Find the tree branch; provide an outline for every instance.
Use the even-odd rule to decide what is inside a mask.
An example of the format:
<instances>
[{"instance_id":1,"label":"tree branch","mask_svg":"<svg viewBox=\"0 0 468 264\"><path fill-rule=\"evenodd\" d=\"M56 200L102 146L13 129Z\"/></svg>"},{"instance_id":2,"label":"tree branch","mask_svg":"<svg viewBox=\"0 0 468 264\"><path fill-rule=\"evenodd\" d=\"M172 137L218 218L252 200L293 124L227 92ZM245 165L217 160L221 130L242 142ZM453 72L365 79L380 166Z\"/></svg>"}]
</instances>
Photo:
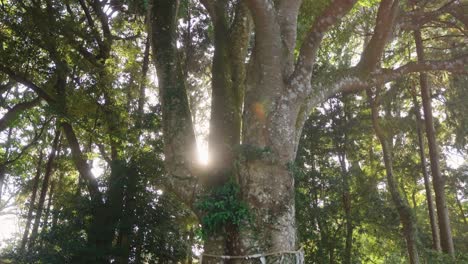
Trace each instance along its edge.
<instances>
[{"instance_id":1,"label":"tree branch","mask_svg":"<svg viewBox=\"0 0 468 264\"><path fill-rule=\"evenodd\" d=\"M299 87L307 85L310 83L312 74L312 69L315 62L315 57L325 33L334 25L339 21L339 19L349 12L357 0L333 0L330 4L314 22L312 26L304 40L300 50L299 57L293 74L290 83L292 87ZM312 91L305 89L299 89L298 92L303 95L310 93Z\"/></svg>"},{"instance_id":2,"label":"tree branch","mask_svg":"<svg viewBox=\"0 0 468 264\"><path fill-rule=\"evenodd\" d=\"M37 105L41 102L41 98L38 97L34 99L34 100L26 102L19 103L17 104L6 113L0 120L0 131L2 131L8 127L10 123L17 119L20 114L25 111Z\"/></svg>"},{"instance_id":3,"label":"tree branch","mask_svg":"<svg viewBox=\"0 0 468 264\"><path fill-rule=\"evenodd\" d=\"M7 160L1 164L1 166L5 166L13 163L22 157L30 147L32 147L39 139L42 135L45 128L50 121L50 119L47 121L46 121L40 130L38 134L35 130L35 133L34 138L25 146L24 146L15 158L12 158Z\"/></svg>"},{"instance_id":4,"label":"tree branch","mask_svg":"<svg viewBox=\"0 0 468 264\"><path fill-rule=\"evenodd\" d=\"M112 37L110 29L109 24L108 18L106 14L103 10L103 4L98 0L93 0L92 5L92 7L98 18L100 22L103 33L104 38L102 40L100 47L100 57L103 58L109 58L112 42Z\"/></svg>"},{"instance_id":5,"label":"tree branch","mask_svg":"<svg viewBox=\"0 0 468 264\"><path fill-rule=\"evenodd\" d=\"M148 8L150 13L149 20L150 29L149 32L151 39L152 52L157 71L159 83L160 97L162 108L163 132L165 161L165 169L169 176L167 177L166 186L178 196L183 201L189 206L193 206L194 194L198 187L198 179L195 175L196 166L196 144L193 126L183 74L177 55L176 44L176 32L177 24L175 19L177 16L179 2L172 0L152 0Z\"/></svg>"},{"instance_id":6,"label":"tree branch","mask_svg":"<svg viewBox=\"0 0 468 264\"><path fill-rule=\"evenodd\" d=\"M371 87L375 87L395 80L407 74L419 72L440 71L446 71L454 73L468 73L466 66L468 63L468 54L465 54L453 59L444 61L438 61L410 62L395 69L380 69L375 71L365 78L361 77L357 74L358 70L356 67L336 75L338 80L330 84L316 83L313 86L316 92L315 97L310 99L313 101L311 108L315 106L320 102L340 92L347 92L345 93L357 92Z\"/></svg>"},{"instance_id":7,"label":"tree branch","mask_svg":"<svg viewBox=\"0 0 468 264\"><path fill-rule=\"evenodd\" d=\"M8 75L9 77L22 84L29 88L35 92L43 99L47 102L50 103L54 103L55 99L44 90L25 77L23 74L19 73L15 73L14 71L7 67L2 64L0 64L0 71L1 71Z\"/></svg>"},{"instance_id":8,"label":"tree branch","mask_svg":"<svg viewBox=\"0 0 468 264\"><path fill-rule=\"evenodd\" d=\"M283 52L282 56L285 61L283 64L283 76L289 78L292 73L294 69L294 51L296 43L297 37L297 22L299 9L303 0L280 0L277 7L277 12L278 22L280 27L282 39Z\"/></svg>"},{"instance_id":9,"label":"tree branch","mask_svg":"<svg viewBox=\"0 0 468 264\"><path fill-rule=\"evenodd\" d=\"M260 72L265 72L267 76L277 76L281 72L267 74L273 70L281 69L281 60L280 56L273 56L273 54L281 54L282 44L280 27L278 23L273 2L270 0L246 0L245 2L251 13L255 28L255 40L254 61L261 60Z\"/></svg>"},{"instance_id":10,"label":"tree branch","mask_svg":"<svg viewBox=\"0 0 468 264\"><path fill-rule=\"evenodd\" d=\"M89 167L87 161L83 158L83 154L81 150L75 133L72 126L67 122L62 122L61 125L63 129L69 145L74 163L80 174L82 178L86 180L87 184L88 191L90 194L92 200L97 204L102 204L103 202L102 197L102 193L99 191L98 184Z\"/></svg>"},{"instance_id":11,"label":"tree branch","mask_svg":"<svg viewBox=\"0 0 468 264\"><path fill-rule=\"evenodd\" d=\"M1 94L6 91L7 91L13 87L15 83L14 81L10 80L5 84L4 85L0 85L0 94Z\"/></svg>"},{"instance_id":12,"label":"tree branch","mask_svg":"<svg viewBox=\"0 0 468 264\"><path fill-rule=\"evenodd\" d=\"M426 12L421 8L415 10L401 15L398 22L397 22L401 29L406 30L413 30L418 29L422 26L434 20L442 15L447 13L451 14L458 19L463 22L463 16L456 16L459 14L459 10L463 12L463 4L456 4L455 1L450 1L441 7L435 10Z\"/></svg>"},{"instance_id":13,"label":"tree branch","mask_svg":"<svg viewBox=\"0 0 468 264\"><path fill-rule=\"evenodd\" d=\"M374 33L371 38L369 42L366 46L361 56L361 58L357 66L360 70L361 74L365 75L371 72L378 67L380 63L384 49L393 30L397 15L398 11L398 0L383 0L380 5L378 11L376 21L376 25L374 29Z\"/></svg>"},{"instance_id":14,"label":"tree branch","mask_svg":"<svg viewBox=\"0 0 468 264\"><path fill-rule=\"evenodd\" d=\"M94 35L94 38L100 47L102 47L102 40L96 28L95 24L88 7L87 8L86 4L84 0L79 0L80 5L83 10L84 11L87 22L92 31Z\"/></svg>"}]
</instances>

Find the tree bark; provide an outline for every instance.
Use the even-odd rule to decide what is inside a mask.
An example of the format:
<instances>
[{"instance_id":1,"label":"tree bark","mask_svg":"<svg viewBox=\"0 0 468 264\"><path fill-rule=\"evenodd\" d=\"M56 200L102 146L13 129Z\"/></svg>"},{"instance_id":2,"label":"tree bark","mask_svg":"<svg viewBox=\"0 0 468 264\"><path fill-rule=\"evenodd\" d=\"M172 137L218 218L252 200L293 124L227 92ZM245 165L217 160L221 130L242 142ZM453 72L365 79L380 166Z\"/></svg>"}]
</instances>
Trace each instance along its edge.
<instances>
[{"instance_id":1,"label":"tree bark","mask_svg":"<svg viewBox=\"0 0 468 264\"><path fill-rule=\"evenodd\" d=\"M340 120L336 120L333 117L336 127L338 122L343 122L342 125L334 128L340 130L343 134L343 138L340 143L340 139L335 139L335 147L337 148L340 165L341 169L342 183L343 192L342 199L343 207L345 214L346 226L346 230L345 249L343 259L343 263L347 264L351 264L352 260L352 246L353 232L354 226L352 222L351 207L351 202L350 187L349 183L350 179L350 173L346 165L346 155L348 148L348 133L347 129L348 125L349 115L347 106L348 102L347 98L343 96L342 104L343 102L343 116L339 116Z\"/></svg>"},{"instance_id":2,"label":"tree bark","mask_svg":"<svg viewBox=\"0 0 468 264\"><path fill-rule=\"evenodd\" d=\"M38 97L31 101L19 103L13 107L6 113L4 115L0 120L0 131L2 131L7 128L10 124L11 123L17 119L21 113L27 110L36 106L41 102L41 98Z\"/></svg>"},{"instance_id":3,"label":"tree bark","mask_svg":"<svg viewBox=\"0 0 468 264\"><path fill-rule=\"evenodd\" d=\"M454 248L446 199L445 194L445 180L440 169L440 155L437 143L432 112L430 89L428 83L427 75L423 73L420 73L420 87L425 120L426 135L428 139L429 153L430 162L433 179L433 187L435 192L438 221L440 233L440 239L442 251L447 254L454 255ZM422 40L420 31L416 30L414 34L418 59L419 62L425 62L424 53Z\"/></svg>"},{"instance_id":4,"label":"tree bark","mask_svg":"<svg viewBox=\"0 0 468 264\"><path fill-rule=\"evenodd\" d=\"M6 173L7 168L5 164L0 164L0 206L1 204L1 199L3 194L3 190L4 184Z\"/></svg>"},{"instance_id":5,"label":"tree bark","mask_svg":"<svg viewBox=\"0 0 468 264\"><path fill-rule=\"evenodd\" d=\"M162 121L165 159L165 168L170 177L168 177L166 182L167 188L171 190L186 204L191 207L195 198L195 194L199 186L197 177L195 177L195 172L197 168L196 159L196 144L194 131L188 101L187 92L182 70L177 55L176 36L177 20L177 16L179 4L179 0L170 0L156 1L150 1L148 9L150 13L149 20L150 27L149 31L154 62L157 70L162 111Z\"/></svg>"},{"instance_id":6,"label":"tree bark","mask_svg":"<svg viewBox=\"0 0 468 264\"><path fill-rule=\"evenodd\" d=\"M467 216L466 218L462 203L461 202L456 193L455 196L455 197L457 205L460 211L460 216L465 225L468 225Z\"/></svg>"},{"instance_id":7,"label":"tree bark","mask_svg":"<svg viewBox=\"0 0 468 264\"><path fill-rule=\"evenodd\" d=\"M23 235L20 248L20 252L24 252L26 246L30 228L33 217L34 206L36 198L38 186L39 186L39 180L41 172L43 156L43 152L41 151L39 155L38 164L36 170L36 174L33 181L33 190L32 188L30 203L28 211L28 215L26 221L25 229Z\"/></svg>"},{"instance_id":8,"label":"tree bark","mask_svg":"<svg viewBox=\"0 0 468 264\"><path fill-rule=\"evenodd\" d=\"M8 162L8 158L11 144L12 128L11 127L8 131L7 138L6 140L7 144L5 148L5 151L4 156L1 163L0 164L0 206L2 206L1 201L2 201L3 189L6 175Z\"/></svg>"},{"instance_id":9,"label":"tree bark","mask_svg":"<svg viewBox=\"0 0 468 264\"><path fill-rule=\"evenodd\" d=\"M52 145L52 148L47 161L46 168L39 198L38 204L36 210L35 220L29 241L29 248L33 248L35 244L38 233L38 229L40 224L42 214L45 200L49 186L49 183L52 175L53 165L56 154L58 147L60 135L60 131L57 127L55 134Z\"/></svg>"},{"instance_id":10,"label":"tree bark","mask_svg":"<svg viewBox=\"0 0 468 264\"><path fill-rule=\"evenodd\" d=\"M255 220L235 232L236 239L229 241L224 234L210 237L205 245L205 255L223 255L227 254L244 255L272 252L296 251L296 237L294 191L294 178L287 166L294 161L302 128L311 108L321 102L328 95L354 85L361 86L367 84L364 80L379 74L375 71L379 66L382 53L392 32L399 8L399 1L383 0L379 7L377 22L372 39L367 46L352 78L340 79L333 87L312 86L312 72L317 52L325 33L351 9L356 1L350 0L335 0L316 18L300 49L299 56L295 56L297 20L301 0L262 1L256 0L244 0L245 4L250 12L255 29L255 39L245 79L245 90L243 104L240 135L232 131L238 131L238 116L237 87L232 85L234 77L228 50L236 43L222 38L226 31L226 22L223 18L223 1L210 1L203 1L213 21L215 34L215 58L213 62L213 72L220 73L213 76L212 126L210 130L210 149L221 162L215 166L230 168L229 160L236 160L231 173L240 186L240 199L246 203ZM151 27L149 32L158 76L163 118L163 133L167 187L191 208L198 195L206 191L206 186L202 186L203 176L225 177L223 168L220 174L213 168L204 174L195 164L195 138L183 75L177 56L177 15L179 1L164 0L158 1L152 0L149 6ZM405 67L398 74L418 69L427 70L418 64ZM297 254L277 254L288 262L295 261ZM413 236L409 240L411 259L416 260ZM204 263L219 263L219 257L203 257ZM240 144L239 153L232 154L232 145ZM405 222L406 231L414 234L414 227ZM403 219L410 218L412 212L402 210ZM232 123L225 120L232 117ZM235 111L224 113L226 109Z\"/></svg>"},{"instance_id":11,"label":"tree bark","mask_svg":"<svg viewBox=\"0 0 468 264\"><path fill-rule=\"evenodd\" d=\"M209 145L211 178L210 183L215 185L224 183L232 172L232 168L235 157L235 149L240 144L242 108L244 96L246 72L245 65L245 59L247 54L250 29L250 17L246 6L242 1L238 1L234 18L231 24L227 7L228 1L221 1L209 2L213 5L208 4L209 1L203 1L210 12L214 29L214 50L212 70L212 95Z\"/></svg>"},{"instance_id":12,"label":"tree bark","mask_svg":"<svg viewBox=\"0 0 468 264\"><path fill-rule=\"evenodd\" d=\"M416 97L416 93L413 96L413 103L415 108L416 124L418 139L419 150L421 171L423 176L427 203L428 207L428 211L431 229L432 238L433 242L433 249L437 251L441 250L439 234L433 200L431 187L430 186L430 181L427 169L427 164L425 154L425 150L424 137L421 125L423 121L421 117L419 104Z\"/></svg>"},{"instance_id":13,"label":"tree bark","mask_svg":"<svg viewBox=\"0 0 468 264\"><path fill-rule=\"evenodd\" d=\"M133 233L132 231L136 221L135 213L136 207L136 197L137 191L138 173L130 169L126 177L127 186L125 192L125 203L120 224L119 233L116 247L120 253L117 259L117 263L128 263L131 249L131 244L133 237Z\"/></svg>"},{"instance_id":14,"label":"tree bark","mask_svg":"<svg viewBox=\"0 0 468 264\"><path fill-rule=\"evenodd\" d=\"M351 200L349 182L349 172L346 167L344 160L345 160L345 155L343 154L340 159L342 177L343 187L343 207L345 212L346 226L346 232L345 249L343 263L350 264L352 259L352 247L353 231L354 227L352 222L351 209Z\"/></svg>"},{"instance_id":15,"label":"tree bark","mask_svg":"<svg viewBox=\"0 0 468 264\"><path fill-rule=\"evenodd\" d=\"M406 240L407 249L409 258L411 264L419 264L419 259L416 241L416 225L413 213L410 208L407 201L403 199L398 189L398 185L393 173L393 165L391 148L389 140L379 124L378 104L379 98L372 98L372 94L368 90L368 95L371 108L372 122L374 130L381 144L385 168L388 187L390 193L395 206L398 212L403 229L403 233Z\"/></svg>"}]
</instances>

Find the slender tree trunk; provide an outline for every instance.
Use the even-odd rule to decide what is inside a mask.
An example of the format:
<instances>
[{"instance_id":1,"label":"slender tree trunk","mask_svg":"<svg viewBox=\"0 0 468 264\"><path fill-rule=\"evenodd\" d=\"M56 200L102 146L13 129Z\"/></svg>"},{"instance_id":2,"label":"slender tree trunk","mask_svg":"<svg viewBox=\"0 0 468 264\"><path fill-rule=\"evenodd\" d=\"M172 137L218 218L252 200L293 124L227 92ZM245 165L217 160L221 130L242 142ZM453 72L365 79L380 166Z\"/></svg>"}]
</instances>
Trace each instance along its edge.
<instances>
[{"instance_id":1,"label":"slender tree trunk","mask_svg":"<svg viewBox=\"0 0 468 264\"><path fill-rule=\"evenodd\" d=\"M4 164L0 164L0 204L1 206L1 201L3 190L4 183L6 172L6 165Z\"/></svg>"},{"instance_id":2,"label":"slender tree trunk","mask_svg":"<svg viewBox=\"0 0 468 264\"><path fill-rule=\"evenodd\" d=\"M192 264L193 262L193 255L192 246L194 243L194 231L192 226L188 232L188 239L189 243L187 243L187 251L186 249L187 254L187 258L186 263L188 264Z\"/></svg>"},{"instance_id":3,"label":"slender tree trunk","mask_svg":"<svg viewBox=\"0 0 468 264\"><path fill-rule=\"evenodd\" d=\"M23 235L20 248L20 252L24 252L26 245L32 220L33 218L34 204L36 199L37 191L39 184L39 180L41 172L43 157L43 152L41 151L39 155L38 164L36 170L36 174L33 181L33 188L31 193L31 197L28 211L28 215L26 221L25 229Z\"/></svg>"},{"instance_id":4,"label":"slender tree trunk","mask_svg":"<svg viewBox=\"0 0 468 264\"><path fill-rule=\"evenodd\" d=\"M9 157L10 144L12 133L12 128L10 127L9 131L8 129L7 140L7 146L5 147L5 151L4 158L5 162L0 163L0 209L2 205L2 203L1 205L3 191L4 183L6 175L7 165L8 155Z\"/></svg>"},{"instance_id":5,"label":"slender tree trunk","mask_svg":"<svg viewBox=\"0 0 468 264\"><path fill-rule=\"evenodd\" d=\"M45 229L47 227L50 214L50 212L52 201L54 197L55 192L55 188L56 182L54 181L52 181L50 186L49 197L48 195L48 200L45 213L44 216L43 223Z\"/></svg>"},{"instance_id":6,"label":"slender tree trunk","mask_svg":"<svg viewBox=\"0 0 468 264\"><path fill-rule=\"evenodd\" d=\"M425 120L426 135L428 139L429 153L432 176L433 176L433 184L436 200L435 200L437 209L438 221L440 233L440 238L442 251L447 254L454 255L454 248L446 199L445 194L445 180L440 169L440 157L433 120L431 100L430 89L428 83L427 75L423 73L420 73L420 82L421 94ZM414 34L418 59L419 62L425 62L424 53L422 40L420 31L416 30Z\"/></svg>"},{"instance_id":7,"label":"slender tree trunk","mask_svg":"<svg viewBox=\"0 0 468 264\"><path fill-rule=\"evenodd\" d=\"M393 165L391 147L388 140L385 135L385 133L379 125L378 106L378 98L373 99L371 93L368 91L369 100L371 105L372 119L372 123L377 137L381 143L387 179L388 188L395 206L399 214L400 220L403 227L403 232L406 242L409 259L411 264L419 264L419 259L416 242L416 226L413 213L406 200L403 199L398 189L398 185L393 173Z\"/></svg>"},{"instance_id":8,"label":"slender tree trunk","mask_svg":"<svg viewBox=\"0 0 468 264\"><path fill-rule=\"evenodd\" d=\"M141 127L143 123L144 107L146 101L145 90L146 92L147 80L147 73L149 68L150 50L150 37L147 37L147 39L145 45L144 55L143 59L142 72L139 89L138 106L136 127L141 129L140 130L139 134L140 133L142 132Z\"/></svg>"},{"instance_id":9,"label":"slender tree trunk","mask_svg":"<svg viewBox=\"0 0 468 264\"><path fill-rule=\"evenodd\" d=\"M50 179L52 174L53 166L54 161L58 147L60 135L60 131L57 127L52 145L51 153L49 155L43 180L39 199L36 211L35 219L34 223L29 242L29 246L30 248L34 247L35 241L37 237L39 227L43 209L45 200L49 186Z\"/></svg>"},{"instance_id":10,"label":"slender tree trunk","mask_svg":"<svg viewBox=\"0 0 468 264\"><path fill-rule=\"evenodd\" d=\"M319 230L319 234L320 236L317 242L318 246L317 247L317 259L320 259L319 263L325 263L327 259L327 254L324 253L324 249L328 247L328 233L326 229L326 224L322 223L322 217L320 214L320 210L318 206L319 201L317 188L318 184L315 180L315 176L312 181L310 189L310 193L313 198L312 203L313 208L316 213L313 215L314 219L314 224L316 224Z\"/></svg>"},{"instance_id":11,"label":"slender tree trunk","mask_svg":"<svg viewBox=\"0 0 468 264\"><path fill-rule=\"evenodd\" d=\"M56 227L59 219L60 209L62 209L55 206L57 206L56 197L54 200L54 207L52 212L51 229L51 230L55 230ZM63 181L64 173L60 171L59 177L57 183L57 188L56 193L62 193L63 185Z\"/></svg>"},{"instance_id":12,"label":"slender tree trunk","mask_svg":"<svg viewBox=\"0 0 468 264\"><path fill-rule=\"evenodd\" d=\"M133 233L132 231L136 221L135 213L136 207L136 197L138 177L138 173L132 170L127 176L127 187L125 193L125 205L122 216L119 230L119 234L117 243L116 248L119 248L120 254L117 259L117 263L128 263L131 249L131 242L133 238Z\"/></svg>"},{"instance_id":13,"label":"slender tree trunk","mask_svg":"<svg viewBox=\"0 0 468 264\"><path fill-rule=\"evenodd\" d=\"M143 251L144 236L145 228L141 226L139 226L138 229L136 236L135 243L136 248L135 253L135 263L142 263ZM143 214L139 214L137 215L141 215Z\"/></svg>"},{"instance_id":14,"label":"slender tree trunk","mask_svg":"<svg viewBox=\"0 0 468 264\"><path fill-rule=\"evenodd\" d=\"M455 196L455 197L457 205L460 211L460 215L464 224L468 226L468 225L467 216L466 218L465 213L462 205L459 198L458 197L456 193Z\"/></svg>"},{"instance_id":15,"label":"slender tree trunk","mask_svg":"<svg viewBox=\"0 0 468 264\"><path fill-rule=\"evenodd\" d=\"M340 160L342 173L343 189L343 207L345 212L346 226L346 232L345 249L343 263L347 264L351 264L352 252L353 227L354 228L352 221L351 210L351 201L349 183L349 173L347 169L344 161L345 157L343 154Z\"/></svg>"},{"instance_id":16,"label":"slender tree trunk","mask_svg":"<svg viewBox=\"0 0 468 264\"><path fill-rule=\"evenodd\" d=\"M343 134L343 139L340 146L339 140L336 140L337 143L335 145L339 152L339 159L341 170L343 193L342 197L343 207L345 213L346 227L346 232L345 247L343 259L343 263L347 264L351 264L352 260L352 247L353 231L354 227L352 222L351 207L351 199L349 182L350 178L350 174L348 169L346 165L346 154L348 147L348 135L347 131L349 116L347 105L348 105L347 98L343 96L343 116L339 118L343 125L336 128L341 130Z\"/></svg>"},{"instance_id":17,"label":"slender tree trunk","mask_svg":"<svg viewBox=\"0 0 468 264\"><path fill-rule=\"evenodd\" d=\"M56 180L51 180L50 188L46 210L44 215L43 224L43 230L47 230L48 226L49 219L52 202L54 198L56 185ZM57 158L55 159L58 159L61 147L61 139L60 141L57 150Z\"/></svg>"},{"instance_id":18,"label":"slender tree trunk","mask_svg":"<svg viewBox=\"0 0 468 264\"><path fill-rule=\"evenodd\" d=\"M427 203L428 207L428 211L431 228L433 247L434 250L439 251L441 250L439 234L439 231L437 227L437 223L433 200L431 187L430 186L430 181L427 169L427 164L425 154L424 139L423 132L421 127L422 121L419 104L417 100L415 93L413 99L415 109L416 121L416 125L418 137L419 152L420 158L420 164L424 182Z\"/></svg>"}]
</instances>

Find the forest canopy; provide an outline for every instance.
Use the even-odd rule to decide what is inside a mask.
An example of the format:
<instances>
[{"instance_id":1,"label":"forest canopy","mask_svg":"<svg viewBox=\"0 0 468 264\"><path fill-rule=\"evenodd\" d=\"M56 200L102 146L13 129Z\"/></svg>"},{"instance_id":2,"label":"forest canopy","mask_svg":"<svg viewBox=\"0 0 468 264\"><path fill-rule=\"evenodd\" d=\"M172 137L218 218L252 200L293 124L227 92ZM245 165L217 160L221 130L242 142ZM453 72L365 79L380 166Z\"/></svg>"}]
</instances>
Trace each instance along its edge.
<instances>
[{"instance_id":1,"label":"forest canopy","mask_svg":"<svg viewBox=\"0 0 468 264\"><path fill-rule=\"evenodd\" d=\"M468 9L468 3L456 0L59 0L0 0L0 241L0 263L349 263L468 263Z\"/></svg>"}]
</instances>

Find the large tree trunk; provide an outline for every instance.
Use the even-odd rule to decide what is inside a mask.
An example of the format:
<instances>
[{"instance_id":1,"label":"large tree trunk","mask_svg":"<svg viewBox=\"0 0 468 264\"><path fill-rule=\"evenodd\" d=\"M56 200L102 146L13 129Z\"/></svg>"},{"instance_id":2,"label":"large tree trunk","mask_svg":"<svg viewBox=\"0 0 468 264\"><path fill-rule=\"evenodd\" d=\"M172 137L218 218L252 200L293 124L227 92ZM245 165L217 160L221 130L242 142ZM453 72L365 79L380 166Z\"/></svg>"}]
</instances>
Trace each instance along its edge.
<instances>
[{"instance_id":1,"label":"large tree trunk","mask_svg":"<svg viewBox=\"0 0 468 264\"><path fill-rule=\"evenodd\" d=\"M34 223L29 242L29 248L34 247L36 240L43 210L46 197L49 186L49 184L53 171L53 165L57 151L59 142L60 135L60 131L57 127L55 134L52 145L52 148L47 161L46 168L40 194L39 199L36 210L35 220Z\"/></svg>"},{"instance_id":2,"label":"large tree trunk","mask_svg":"<svg viewBox=\"0 0 468 264\"><path fill-rule=\"evenodd\" d=\"M33 217L34 206L36 198L38 186L39 186L39 180L41 173L42 163L43 157L43 153L44 152L40 151L39 157L36 170L36 174L33 181L33 187L32 189L30 202L28 211L28 215L26 221L25 229L23 235L20 248L20 252L23 252L25 249L28 237L31 224Z\"/></svg>"},{"instance_id":3,"label":"large tree trunk","mask_svg":"<svg viewBox=\"0 0 468 264\"><path fill-rule=\"evenodd\" d=\"M421 166L421 170L423 175L426 197L426 202L427 200L429 218L431 227L431 231L433 243L433 249L437 251L441 250L439 234L439 231L437 227L437 223L433 200L431 187L430 186L430 181L427 169L427 164L425 155L424 138L422 128L421 129L422 120L420 112L420 108L415 93L413 99L415 110L416 121L416 125L418 137L418 141Z\"/></svg>"},{"instance_id":4,"label":"large tree trunk","mask_svg":"<svg viewBox=\"0 0 468 264\"><path fill-rule=\"evenodd\" d=\"M394 204L398 212L403 229L403 233L406 240L407 249L409 258L411 264L418 264L419 262L416 239L416 225L413 213L410 208L407 201L403 199L398 188L398 185L393 173L393 163L391 150L391 146L387 137L379 124L378 104L379 98L372 98L372 94L368 92L369 99L371 106L372 123L376 134L381 144L386 174L388 189L391 195Z\"/></svg>"},{"instance_id":5,"label":"large tree trunk","mask_svg":"<svg viewBox=\"0 0 468 264\"><path fill-rule=\"evenodd\" d=\"M247 204L253 219L250 223L242 223L242 228L226 226L227 232L209 237L205 245L203 263L218 263L225 255L244 256L254 255L257 262L261 255L269 262L277 259L284 263L304 261L297 251L296 236L294 194L294 177L287 167L294 161L302 128L311 108L347 85L361 85L360 77L367 75L377 67L396 16L399 1L383 0L378 13L379 22L359 65L359 77L345 79L330 88L312 87L312 72L317 52L324 35L335 23L353 7L355 0L335 0L315 20L303 43L296 61L295 53L297 22L301 0L260 1L256 0L243 1L250 12L255 28L255 41L246 73L245 93L242 101L243 67L242 49L235 53L238 38L229 38L234 29L227 30L226 21L235 21L242 10L242 5L236 12L236 17L226 20L225 1L202 1L212 18L215 35L215 50L213 62L213 79L212 118L210 126L210 150L214 152L216 164L203 173L194 163L195 140L185 84L177 54L177 13L179 1L167 0L157 1L150 1L150 33L155 63L157 69L163 118L165 166L168 175L166 184L180 199L193 209L194 201L210 187L220 185L231 175L240 186L240 199ZM243 113L241 121L239 113L243 101ZM238 153L232 148L241 143ZM246 24L239 27L245 32ZM195 212L201 217L204 212Z\"/></svg>"},{"instance_id":6,"label":"large tree trunk","mask_svg":"<svg viewBox=\"0 0 468 264\"><path fill-rule=\"evenodd\" d=\"M427 75L423 73L420 73L420 84L422 101L425 120L426 135L427 135L429 149L431 170L433 178L433 185L436 198L436 203L440 236L441 247L443 252L454 256L454 248L447 205L445 195L445 179L441 173L439 161L440 157L433 120L431 100L430 89L428 83ZM416 30L414 34L418 59L419 62L425 62L424 53L422 40L420 31Z\"/></svg>"}]
</instances>

